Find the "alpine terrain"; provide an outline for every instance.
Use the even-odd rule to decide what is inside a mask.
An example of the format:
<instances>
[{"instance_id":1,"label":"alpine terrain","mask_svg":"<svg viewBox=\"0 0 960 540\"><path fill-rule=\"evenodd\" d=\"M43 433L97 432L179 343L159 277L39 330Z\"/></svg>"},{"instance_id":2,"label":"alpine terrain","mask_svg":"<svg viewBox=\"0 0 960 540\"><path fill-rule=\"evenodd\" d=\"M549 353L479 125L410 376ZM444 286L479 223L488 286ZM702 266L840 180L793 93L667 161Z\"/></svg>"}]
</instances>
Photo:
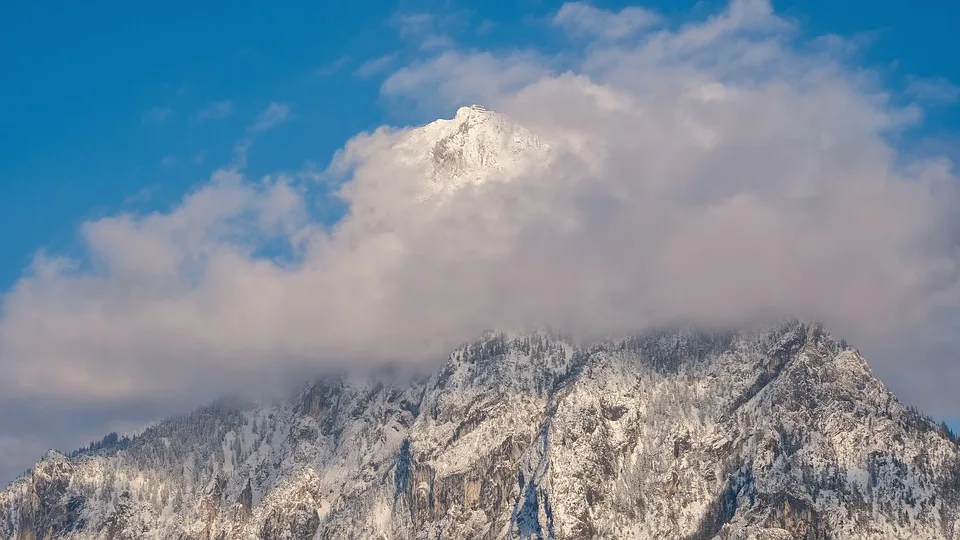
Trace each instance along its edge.
<instances>
[{"instance_id":1,"label":"alpine terrain","mask_svg":"<svg viewBox=\"0 0 960 540\"><path fill-rule=\"evenodd\" d=\"M683 328L644 331L632 336L584 342L549 332L488 333L454 351L437 371L413 379L349 375L319 379L285 402L265 404L222 402L162 422L131 438L113 435L69 455L50 450L31 470L0 493L0 539L491 539L498 538L579 539L960 539L960 444L950 431L901 403L873 375L858 351L834 339L819 323L792 321L726 333ZM423 201L467 184L507 179L538 159L549 160L550 146L505 117L475 106L410 133L396 148L406 161L423 167Z\"/></svg>"}]
</instances>

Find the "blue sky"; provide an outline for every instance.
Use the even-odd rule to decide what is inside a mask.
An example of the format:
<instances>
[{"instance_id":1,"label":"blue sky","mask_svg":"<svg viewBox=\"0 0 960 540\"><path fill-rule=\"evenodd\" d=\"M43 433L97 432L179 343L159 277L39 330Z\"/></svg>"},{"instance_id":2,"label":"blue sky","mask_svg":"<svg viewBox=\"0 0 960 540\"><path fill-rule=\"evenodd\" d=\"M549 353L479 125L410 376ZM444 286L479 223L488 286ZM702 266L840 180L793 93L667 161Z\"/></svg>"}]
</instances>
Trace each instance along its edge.
<instances>
[{"instance_id":1,"label":"blue sky","mask_svg":"<svg viewBox=\"0 0 960 540\"><path fill-rule=\"evenodd\" d=\"M412 109L381 94L381 83L394 70L456 43L461 49L508 49L520 46L563 55L569 46L548 23L561 3L532 0L475 3L454 1L422 2L194 2L136 3L117 1L39 3L13 0L0 6L0 119L0 230L0 290L10 290L38 251L75 255L80 251L78 227L87 220L128 212L140 214L171 209L189 192L206 183L211 172L233 160L237 144L248 140L247 175L325 168L335 151L356 133L384 124L407 125L453 113L452 107ZM806 0L802 2L773 2L780 15L798 21L805 36L840 34L858 45L850 63L869 69L892 90L908 96L924 93L926 122L905 134L897 147L909 152L960 155L960 116L951 84L960 83L960 65L953 52L960 49L955 21L960 20L960 3L934 2L915 5L899 2ZM677 24L721 10L724 2L660 1L644 3ZM628 3L597 1L596 6L616 11ZM274 121L255 127L264 114L272 114ZM430 12L429 23L417 18Z\"/></svg>"},{"instance_id":2,"label":"blue sky","mask_svg":"<svg viewBox=\"0 0 960 540\"><path fill-rule=\"evenodd\" d=\"M120 210L166 208L225 161L256 115L273 102L288 104L292 113L284 126L260 137L249 154L252 172L300 168L306 161L325 166L334 151L351 135L389 121L403 123L425 120L393 109L378 98L378 86L387 70L364 77L353 74L365 62L396 53L395 63L416 48L397 33L397 16L439 8L451 17L450 32L459 43L507 47L533 38L549 48L552 33L536 17L545 18L558 4L530 0L482 3L482 9L468 2L287 2L279 4L220 2L131 3L118 1L36 3L16 0L0 7L0 80L6 97L0 103L0 228L12 232L0 238L0 286L9 287L40 247L57 252L74 248L77 225L85 219ZM860 35L870 43L864 52L867 64L879 67L899 84L909 84L904 75L960 80L960 64L951 52L960 48L954 22L960 18L960 6L944 1L908 7L902 2L833 1L775 2L778 11L801 21L806 33ZM663 12L694 16L698 10L714 10L722 3L681 1L645 3ZM955 108L936 111L926 129L936 133L955 133L960 120ZM224 118L197 121L202 110L220 102L230 102L232 112ZM596 2L598 6L616 8L624 2Z\"/></svg>"},{"instance_id":3,"label":"blue sky","mask_svg":"<svg viewBox=\"0 0 960 540\"><path fill-rule=\"evenodd\" d=\"M506 47L533 40L549 50L553 37L543 21L559 4L530 0L474 4L466 2L286 2L279 4L220 2L131 3L118 1L36 3L16 0L0 7L0 80L6 97L0 103L0 229L13 232L0 238L0 287L9 288L39 248L60 252L75 249L77 226L86 219L120 211L165 209L230 158L233 147L261 111L274 101L291 107L285 124L257 138L248 158L251 172L301 168L310 161L323 168L337 148L352 135L384 123L419 122L428 118L394 109L378 97L379 84L392 66L416 52L417 45L399 35L397 17L426 10L449 16L449 34L461 44ZM953 53L960 45L954 22L960 18L960 4L940 2L911 6L901 2L820 1L774 2L779 13L800 20L806 33L862 36L864 61L892 79L894 85L907 85L914 76L960 81L960 64ZM955 136L960 120L957 108L943 108L930 115L925 134ZM685 16L715 10L723 3L681 1L644 4L664 13ZM355 73L366 61L392 57L383 70L364 76ZM227 102L220 117L201 120L202 111ZM625 2L595 2L597 6L616 9Z\"/></svg>"}]
</instances>

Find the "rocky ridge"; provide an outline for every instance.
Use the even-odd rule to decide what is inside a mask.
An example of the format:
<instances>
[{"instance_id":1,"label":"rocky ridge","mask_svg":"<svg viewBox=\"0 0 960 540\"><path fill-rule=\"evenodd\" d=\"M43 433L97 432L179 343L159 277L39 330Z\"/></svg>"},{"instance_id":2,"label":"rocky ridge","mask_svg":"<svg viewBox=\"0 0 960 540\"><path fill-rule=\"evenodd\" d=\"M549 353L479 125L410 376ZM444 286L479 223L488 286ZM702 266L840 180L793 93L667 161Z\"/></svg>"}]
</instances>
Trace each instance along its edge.
<instances>
[{"instance_id":1,"label":"rocky ridge","mask_svg":"<svg viewBox=\"0 0 960 540\"><path fill-rule=\"evenodd\" d=\"M321 379L287 402L266 406L215 405L160 423L131 440L113 438L69 457L52 451L0 495L0 538L219 539L262 538L422 538L815 539L960 538L960 446L948 431L899 402L872 374L859 352L836 342L820 325L794 321L770 329L723 334L683 330L651 332L584 345L547 333L507 335L492 333L455 351L438 372L409 382L344 377Z\"/></svg>"}]
</instances>

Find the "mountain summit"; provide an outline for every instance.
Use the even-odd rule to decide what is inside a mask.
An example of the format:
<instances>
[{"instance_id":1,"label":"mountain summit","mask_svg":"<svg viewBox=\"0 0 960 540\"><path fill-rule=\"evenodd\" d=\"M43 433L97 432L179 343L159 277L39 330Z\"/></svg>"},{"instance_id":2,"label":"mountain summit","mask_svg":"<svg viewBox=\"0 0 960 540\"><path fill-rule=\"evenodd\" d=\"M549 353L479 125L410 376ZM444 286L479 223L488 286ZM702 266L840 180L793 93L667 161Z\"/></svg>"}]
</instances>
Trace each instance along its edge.
<instances>
[{"instance_id":1,"label":"mountain summit","mask_svg":"<svg viewBox=\"0 0 960 540\"><path fill-rule=\"evenodd\" d=\"M401 161L421 169L425 191L424 198L452 192L468 184L478 185L493 179L508 181L546 160L550 148L534 134L505 115L496 113L478 105L460 108L453 119L441 119L414 130L394 148L399 151Z\"/></svg>"},{"instance_id":2,"label":"mountain summit","mask_svg":"<svg viewBox=\"0 0 960 540\"><path fill-rule=\"evenodd\" d=\"M792 322L770 328L726 334L679 330L648 332L623 339L581 345L547 333L507 336L492 333L453 352L444 366L429 376L409 382L343 378L320 380L281 405L240 407L217 405L160 423L131 440L112 437L70 456L52 452L0 495L0 538L136 539L408 539L545 538L566 539L960 539L960 447L950 432L903 405L874 378L859 352L835 341L820 325Z\"/></svg>"}]
</instances>

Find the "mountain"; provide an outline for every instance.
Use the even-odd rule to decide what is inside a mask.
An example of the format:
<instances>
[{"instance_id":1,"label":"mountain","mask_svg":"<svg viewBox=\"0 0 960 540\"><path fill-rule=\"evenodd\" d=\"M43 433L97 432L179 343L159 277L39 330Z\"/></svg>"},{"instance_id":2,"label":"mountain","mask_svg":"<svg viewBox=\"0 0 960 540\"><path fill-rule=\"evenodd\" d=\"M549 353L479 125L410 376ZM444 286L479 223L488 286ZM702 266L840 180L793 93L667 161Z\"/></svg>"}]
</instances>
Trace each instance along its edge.
<instances>
[{"instance_id":1,"label":"mountain","mask_svg":"<svg viewBox=\"0 0 960 540\"><path fill-rule=\"evenodd\" d=\"M453 352L437 372L411 381L343 376L316 381L287 402L260 406L219 403L157 424L130 440L110 435L102 443L69 456L52 451L0 494L0 538L215 539L407 539L544 538L569 539L960 539L960 447L949 431L902 404L873 375L858 351L836 342L821 325L794 321L773 327L732 333L711 333L688 329L655 331L587 344L544 333L506 335L491 333Z\"/></svg>"},{"instance_id":2,"label":"mountain","mask_svg":"<svg viewBox=\"0 0 960 540\"><path fill-rule=\"evenodd\" d=\"M950 431L900 403L873 375L859 352L833 339L821 325L794 321L767 328L725 333L673 328L587 344L550 333L489 334L454 351L438 370L407 381L390 375L326 377L280 403L255 405L223 401L151 427L133 438L112 435L68 456L53 450L0 494L0 539L450 539L502 538L735 540L826 539L960 539L960 447ZM552 159L550 146L508 117L474 106L459 109L454 117L411 130L394 148L400 160L418 173L418 200L438 202L462 188L512 180Z\"/></svg>"},{"instance_id":3,"label":"mountain","mask_svg":"<svg viewBox=\"0 0 960 540\"><path fill-rule=\"evenodd\" d=\"M505 115L496 113L478 105L459 108L453 120L441 119L414 130L394 148L402 163L414 166L421 174L424 199L451 193L466 185L478 185L488 181L508 181L535 167L545 164L549 157L549 146L537 136Z\"/></svg>"}]
</instances>

